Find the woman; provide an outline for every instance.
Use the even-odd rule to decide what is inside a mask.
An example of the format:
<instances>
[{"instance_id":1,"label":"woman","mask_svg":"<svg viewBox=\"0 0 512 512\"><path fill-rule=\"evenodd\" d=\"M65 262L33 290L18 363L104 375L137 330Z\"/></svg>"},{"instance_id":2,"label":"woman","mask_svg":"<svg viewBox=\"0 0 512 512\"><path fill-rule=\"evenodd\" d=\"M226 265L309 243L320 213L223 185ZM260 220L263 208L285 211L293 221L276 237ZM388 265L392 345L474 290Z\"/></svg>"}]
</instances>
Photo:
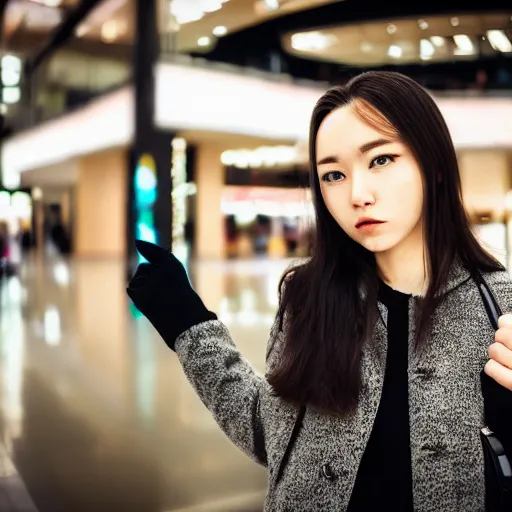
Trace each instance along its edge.
<instances>
[{"instance_id":1,"label":"woman","mask_svg":"<svg viewBox=\"0 0 512 512\"><path fill-rule=\"evenodd\" d=\"M476 242L463 207L456 155L445 122L430 96L413 81L397 73L369 72L325 93L314 108L310 134L310 168L317 231L311 258L283 275L279 312L270 336L266 377L257 375L236 349L227 330L206 307L191 288L183 268L169 252L139 240L137 247L150 263L142 264L130 283L128 293L180 359L186 375L225 433L243 450L270 470L265 510L293 511L332 510L366 511L375 509L430 511L481 511L485 509L484 461L479 433L484 423L484 407L479 375L484 366L505 401L510 399L512 384L512 352L510 316L501 317L496 339L472 276L481 272L504 311L512 311L512 285L507 271ZM501 419L512 425L510 416Z\"/></svg>"}]
</instances>

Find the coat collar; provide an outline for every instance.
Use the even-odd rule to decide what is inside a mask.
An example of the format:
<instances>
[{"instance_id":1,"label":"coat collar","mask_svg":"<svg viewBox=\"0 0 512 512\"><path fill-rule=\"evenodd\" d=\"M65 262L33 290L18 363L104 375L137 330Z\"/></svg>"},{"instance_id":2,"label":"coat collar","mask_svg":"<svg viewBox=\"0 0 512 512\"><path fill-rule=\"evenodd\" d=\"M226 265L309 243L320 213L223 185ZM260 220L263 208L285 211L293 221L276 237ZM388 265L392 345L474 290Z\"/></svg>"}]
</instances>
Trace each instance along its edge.
<instances>
[{"instance_id":1,"label":"coat collar","mask_svg":"<svg viewBox=\"0 0 512 512\"><path fill-rule=\"evenodd\" d=\"M448 277L445 284L441 288L438 293L438 297L442 297L470 279L471 279L471 274L469 270L465 267L461 261L457 258L453 262L449 272Z\"/></svg>"},{"instance_id":2,"label":"coat collar","mask_svg":"<svg viewBox=\"0 0 512 512\"><path fill-rule=\"evenodd\" d=\"M464 283L471 278L471 274L459 259L455 259L449 271L447 279L445 283L438 292L437 297L441 297L452 291L459 286ZM366 298L367 292L365 286L360 286L359 289L360 295L363 299Z\"/></svg>"},{"instance_id":3,"label":"coat collar","mask_svg":"<svg viewBox=\"0 0 512 512\"><path fill-rule=\"evenodd\" d=\"M462 284L471 279L471 274L458 258L453 263L448 274L448 277L445 283L437 293L437 298L441 298L455 289ZM379 301L378 306L381 318L385 326L387 326L388 311L385 305ZM361 295L364 299L366 295L366 290L360 289Z\"/></svg>"}]
</instances>

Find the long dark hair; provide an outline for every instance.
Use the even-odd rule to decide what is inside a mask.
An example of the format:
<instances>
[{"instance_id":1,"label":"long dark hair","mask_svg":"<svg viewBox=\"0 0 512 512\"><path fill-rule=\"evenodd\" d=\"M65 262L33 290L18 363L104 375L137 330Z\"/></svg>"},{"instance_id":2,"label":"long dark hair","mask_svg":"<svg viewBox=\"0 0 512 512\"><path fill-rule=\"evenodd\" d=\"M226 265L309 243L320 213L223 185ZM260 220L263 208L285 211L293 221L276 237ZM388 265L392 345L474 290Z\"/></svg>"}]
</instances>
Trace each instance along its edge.
<instances>
[{"instance_id":1,"label":"long dark hair","mask_svg":"<svg viewBox=\"0 0 512 512\"><path fill-rule=\"evenodd\" d=\"M455 151L447 126L435 102L423 88L406 76L391 72L367 72L356 77L345 85L329 89L318 101L313 112L310 127L310 180L316 220L316 229L311 258L305 263L285 273L280 282L281 295L278 315L284 334L284 346L278 362L267 377L276 394L289 402L307 405L320 411L344 415L356 410L361 385L360 364L364 343L371 342L377 314L378 281L375 255L351 239L341 228L330 214L322 198L316 165L316 136L322 122L333 110L351 103L368 123L394 132L410 148L422 171L424 188L424 233L427 250L425 262L429 285L416 320L416 351L424 348L428 341L429 320L437 305L440 292L448 279L449 272L456 259L472 272L477 269L483 271L502 270L503 266L482 248L472 233L469 220L463 205L459 170Z\"/></svg>"}]
</instances>

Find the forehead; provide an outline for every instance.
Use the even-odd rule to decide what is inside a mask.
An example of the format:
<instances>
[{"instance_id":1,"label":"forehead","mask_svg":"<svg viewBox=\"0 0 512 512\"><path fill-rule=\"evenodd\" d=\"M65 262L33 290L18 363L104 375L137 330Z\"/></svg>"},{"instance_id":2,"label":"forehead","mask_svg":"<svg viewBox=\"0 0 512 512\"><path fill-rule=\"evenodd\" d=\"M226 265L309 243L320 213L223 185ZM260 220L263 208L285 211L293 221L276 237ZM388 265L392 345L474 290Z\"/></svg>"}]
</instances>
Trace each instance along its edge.
<instances>
[{"instance_id":1,"label":"forehead","mask_svg":"<svg viewBox=\"0 0 512 512\"><path fill-rule=\"evenodd\" d=\"M323 120L318 131L316 141L316 151L318 157L330 155L334 153L338 154L347 151L357 151L360 146L374 140L385 137L385 138L396 139L396 133L390 133L390 130L383 127L379 129L374 122L365 121L357 111L352 103L334 110Z\"/></svg>"}]
</instances>

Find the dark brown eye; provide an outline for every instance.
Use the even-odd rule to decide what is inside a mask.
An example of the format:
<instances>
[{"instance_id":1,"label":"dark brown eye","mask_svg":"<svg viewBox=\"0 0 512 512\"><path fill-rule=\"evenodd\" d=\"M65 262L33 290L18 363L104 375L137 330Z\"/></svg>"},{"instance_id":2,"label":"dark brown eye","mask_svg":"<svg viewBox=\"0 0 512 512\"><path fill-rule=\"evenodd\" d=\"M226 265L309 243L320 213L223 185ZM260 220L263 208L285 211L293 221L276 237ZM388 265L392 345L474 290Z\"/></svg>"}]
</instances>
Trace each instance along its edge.
<instances>
[{"instance_id":1,"label":"dark brown eye","mask_svg":"<svg viewBox=\"0 0 512 512\"><path fill-rule=\"evenodd\" d=\"M342 173L338 171L333 171L328 173L327 173L322 176L322 180L326 182L337 182L341 181L345 179L345 175Z\"/></svg>"},{"instance_id":2,"label":"dark brown eye","mask_svg":"<svg viewBox=\"0 0 512 512\"><path fill-rule=\"evenodd\" d=\"M382 155L375 158L371 161L370 168L377 167L384 167L395 161L395 156L393 155Z\"/></svg>"}]
</instances>

